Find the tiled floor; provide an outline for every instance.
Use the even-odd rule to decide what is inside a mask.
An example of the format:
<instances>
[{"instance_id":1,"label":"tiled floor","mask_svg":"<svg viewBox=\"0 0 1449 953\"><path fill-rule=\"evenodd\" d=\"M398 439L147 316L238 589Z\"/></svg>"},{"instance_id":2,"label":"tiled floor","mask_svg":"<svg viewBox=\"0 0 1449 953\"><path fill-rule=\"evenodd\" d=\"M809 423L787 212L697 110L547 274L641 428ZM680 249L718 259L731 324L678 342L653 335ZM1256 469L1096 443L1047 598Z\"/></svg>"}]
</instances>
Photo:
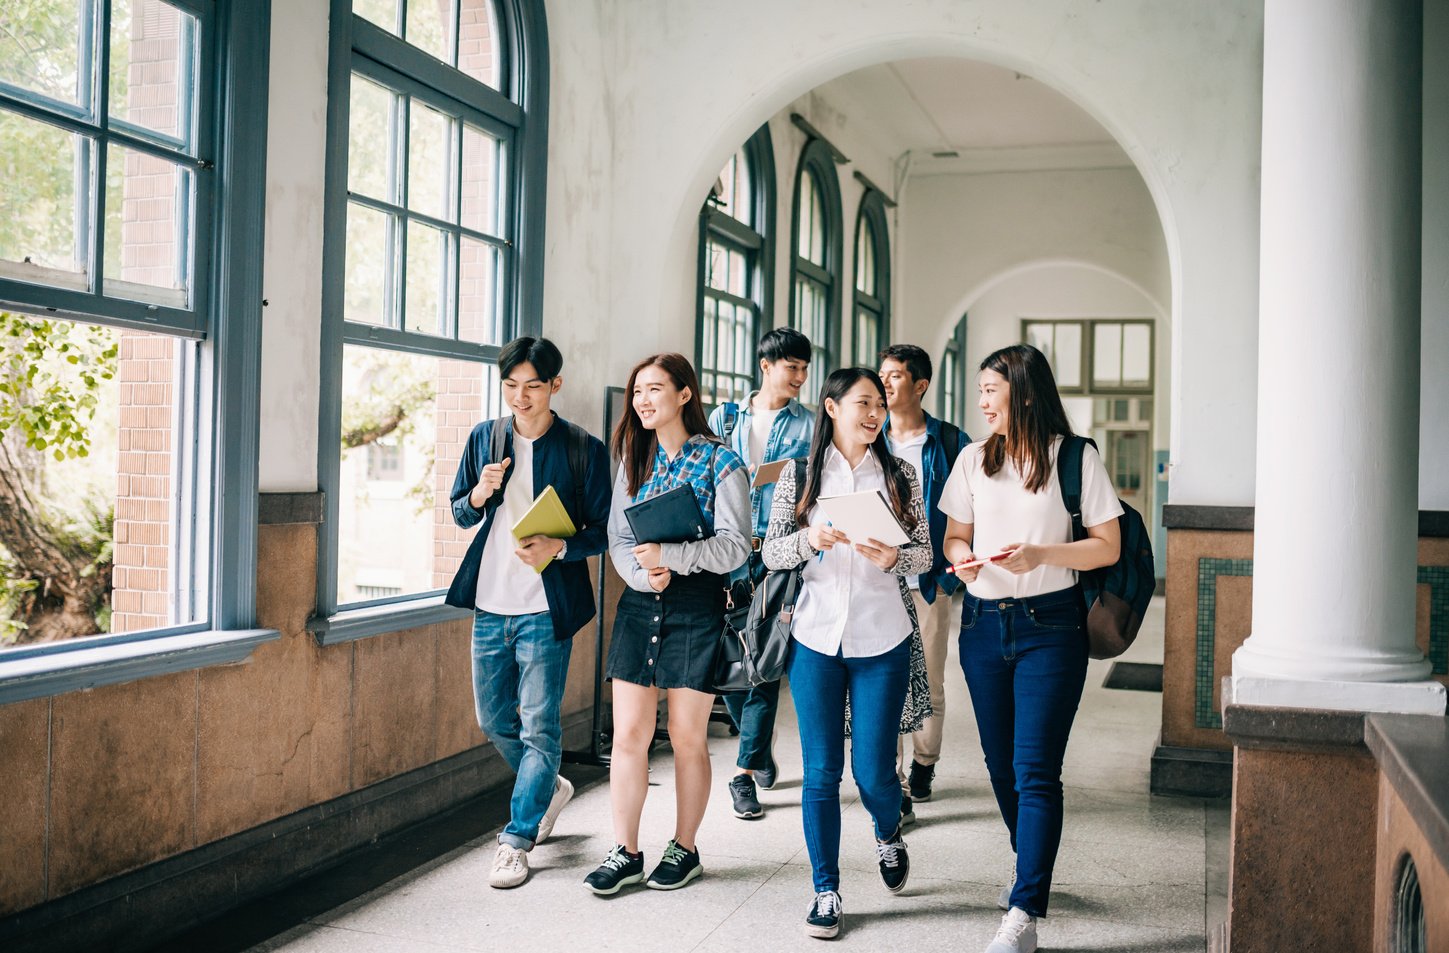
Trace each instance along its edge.
<instances>
[{"instance_id":1,"label":"tiled floor","mask_svg":"<svg viewBox=\"0 0 1449 953\"><path fill-rule=\"evenodd\" d=\"M499 892L485 884L495 840L487 835L253 949L293 953L454 950L481 951L731 951L820 950L821 942L804 936L801 925L811 896L808 860L802 839L798 804L800 769L792 709L782 704L777 750L783 778L773 791L761 793L767 816L751 823L733 818L725 788L735 748L721 727L713 726L714 797L698 840L707 875L686 889L671 894L635 888L607 900L587 893L580 882L611 845L607 784L587 786L563 813L552 839L532 852L533 876L521 889ZM1067 817L1050 916L1040 927L1043 950L1204 951L1207 919L1223 912L1225 804L1148 796L1149 759L1160 726L1160 694L1100 688L1109 663L1094 662L1066 761ZM948 672L946 747L932 801L917 806L918 824L906 834L913 866L909 886L900 896L889 895L878 881L868 819L848 782L843 792L842 892L847 919L838 943L865 950L972 951L985 948L1000 918L993 902L1012 862L1007 839L988 786L963 681L953 655ZM673 830L672 765L667 749L657 754L642 828L646 862L654 861ZM1129 660L1161 661L1162 609L1159 599Z\"/></svg>"}]
</instances>

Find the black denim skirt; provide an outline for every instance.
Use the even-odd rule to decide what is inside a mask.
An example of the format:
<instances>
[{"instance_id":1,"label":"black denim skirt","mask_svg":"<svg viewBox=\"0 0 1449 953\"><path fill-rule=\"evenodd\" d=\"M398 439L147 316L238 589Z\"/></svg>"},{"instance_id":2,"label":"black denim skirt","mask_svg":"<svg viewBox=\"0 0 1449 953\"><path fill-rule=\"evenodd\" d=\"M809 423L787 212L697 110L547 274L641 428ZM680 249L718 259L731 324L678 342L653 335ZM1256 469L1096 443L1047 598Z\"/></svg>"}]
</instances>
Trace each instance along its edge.
<instances>
[{"instance_id":1,"label":"black denim skirt","mask_svg":"<svg viewBox=\"0 0 1449 953\"><path fill-rule=\"evenodd\" d=\"M712 693L712 669L723 624L726 577L716 573L697 573L685 576L675 575L663 593L643 593L627 587L617 605L605 675L630 683L661 688L686 688Z\"/></svg>"}]
</instances>

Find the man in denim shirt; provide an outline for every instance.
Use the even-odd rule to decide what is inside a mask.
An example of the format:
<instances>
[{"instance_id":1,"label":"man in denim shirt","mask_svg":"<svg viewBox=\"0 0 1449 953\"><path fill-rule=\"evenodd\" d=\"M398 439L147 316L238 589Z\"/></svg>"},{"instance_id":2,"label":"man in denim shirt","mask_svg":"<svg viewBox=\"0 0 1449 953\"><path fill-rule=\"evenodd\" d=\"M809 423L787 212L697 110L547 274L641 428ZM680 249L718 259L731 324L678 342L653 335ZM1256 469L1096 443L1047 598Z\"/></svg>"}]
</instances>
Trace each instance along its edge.
<instances>
[{"instance_id":1,"label":"man in denim shirt","mask_svg":"<svg viewBox=\"0 0 1449 953\"><path fill-rule=\"evenodd\" d=\"M886 390L889 415L886 430L892 454L913 464L920 476L934 554L931 571L909 579L919 618L933 713L911 739L912 756L907 772L904 739L898 749L898 769L902 782L902 824L914 823L913 801L927 801L931 796L935 767L940 757L945 707L944 670L952 618L952 595L960 585L955 576L947 571L943 551L946 517L937 506L952 464L970 440L959 428L930 416L921 406L932 376L932 362L926 351L914 345L892 345L881 352L880 374Z\"/></svg>"},{"instance_id":2,"label":"man in denim shirt","mask_svg":"<svg viewBox=\"0 0 1449 953\"><path fill-rule=\"evenodd\" d=\"M455 522L464 529L482 522L457 572L445 602L475 611L471 654L477 722L516 773L508 822L501 834L489 881L494 888L517 887L528 878L527 851L547 837L574 787L558 773L562 754L561 706L574 634L595 615L594 595L586 560L605 551L611 491L608 457L603 443L550 411L550 400L560 390L562 355L548 339L521 337L505 346L498 357L503 396L513 416L479 423L470 433L450 496ZM516 540L510 530L551 484L578 532L566 540L537 535Z\"/></svg>"},{"instance_id":3,"label":"man in denim shirt","mask_svg":"<svg viewBox=\"0 0 1449 953\"><path fill-rule=\"evenodd\" d=\"M777 328L763 335L756 352L762 374L762 386L741 406L733 402L722 403L708 418L711 429L745 460L752 476L762 463L807 456L813 431L814 416L801 406L797 398L806 380L811 353L810 341L802 333L790 328ZM740 732L737 771L729 785L735 815L749 820L763 815L755 786L768 790L774 786L779 772L771 750L779 695L778 680L747 691L724 694L724 702ZM753 536L751 556L736 574L757 583L766 575L759 551L767 530L774 489L773 483L751 490Z\"/></svg>"}]
</instances>

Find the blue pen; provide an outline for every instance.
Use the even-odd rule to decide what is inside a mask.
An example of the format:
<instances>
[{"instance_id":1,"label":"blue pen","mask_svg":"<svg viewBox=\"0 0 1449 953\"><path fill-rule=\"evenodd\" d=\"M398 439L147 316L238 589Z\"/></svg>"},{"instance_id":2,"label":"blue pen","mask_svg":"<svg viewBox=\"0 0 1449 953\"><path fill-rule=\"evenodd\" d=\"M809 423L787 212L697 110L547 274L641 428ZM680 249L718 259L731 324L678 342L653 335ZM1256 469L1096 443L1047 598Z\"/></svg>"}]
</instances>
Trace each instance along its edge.
<instances>
[{"instance_id":1,"label":"blue pen","mask_svg":"<svg viewBox=\"0 0 1449 953\"><path fill-rule=\"evenodd\" d=\"M825 555L825 550L822 550L817 553L817 562L823 560L823 556ZM827 520L827 527L833 527L833 523Z\"/></svg>"}]
</instances>

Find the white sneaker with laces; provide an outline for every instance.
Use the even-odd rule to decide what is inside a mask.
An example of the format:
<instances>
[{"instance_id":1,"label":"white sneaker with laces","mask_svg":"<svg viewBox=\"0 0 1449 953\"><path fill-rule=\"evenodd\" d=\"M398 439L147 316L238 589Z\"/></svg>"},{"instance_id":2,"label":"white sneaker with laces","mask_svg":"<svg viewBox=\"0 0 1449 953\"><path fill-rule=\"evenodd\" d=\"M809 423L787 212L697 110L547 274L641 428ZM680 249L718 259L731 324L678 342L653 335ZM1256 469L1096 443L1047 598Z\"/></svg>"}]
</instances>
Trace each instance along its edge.
<instances>
[{"instance_id":1,"label":"white sneaker with laces","mask_svg":"<svg viewBox=\"0 0 1449 953\"><path fill-rule=\"evenodd\" d=\"M985 953L1034 953L1038 949L1036 926L1036 919L1019 908L1012 907L1003 917L1001 924L994 939L986 948Z\"/></svg>"},{"instance_id":2,"label":"white sneaker with laces","mask_svg":"<svg viewBox=\"0 0 1449 953\"><path fill-rule=\"evenodd\" d=\"M535 846L549 837L562 810L575 793L574 787L568 779L559 774L557 779L556 788L544 815L540 822L537 836L535 840Z\"/></svg>"},{"instance_id":3,"label":"white sneaker with laces","mask_svg":"<svg viewBox=\"0 0 1449 953\"><path fill-rule=\"evenodd\" d=\"M506 889L519 886L527 879L529 872L527 852L500 842L489 877L490 886L501 889Z\"/></svg>"}]
</instances>

